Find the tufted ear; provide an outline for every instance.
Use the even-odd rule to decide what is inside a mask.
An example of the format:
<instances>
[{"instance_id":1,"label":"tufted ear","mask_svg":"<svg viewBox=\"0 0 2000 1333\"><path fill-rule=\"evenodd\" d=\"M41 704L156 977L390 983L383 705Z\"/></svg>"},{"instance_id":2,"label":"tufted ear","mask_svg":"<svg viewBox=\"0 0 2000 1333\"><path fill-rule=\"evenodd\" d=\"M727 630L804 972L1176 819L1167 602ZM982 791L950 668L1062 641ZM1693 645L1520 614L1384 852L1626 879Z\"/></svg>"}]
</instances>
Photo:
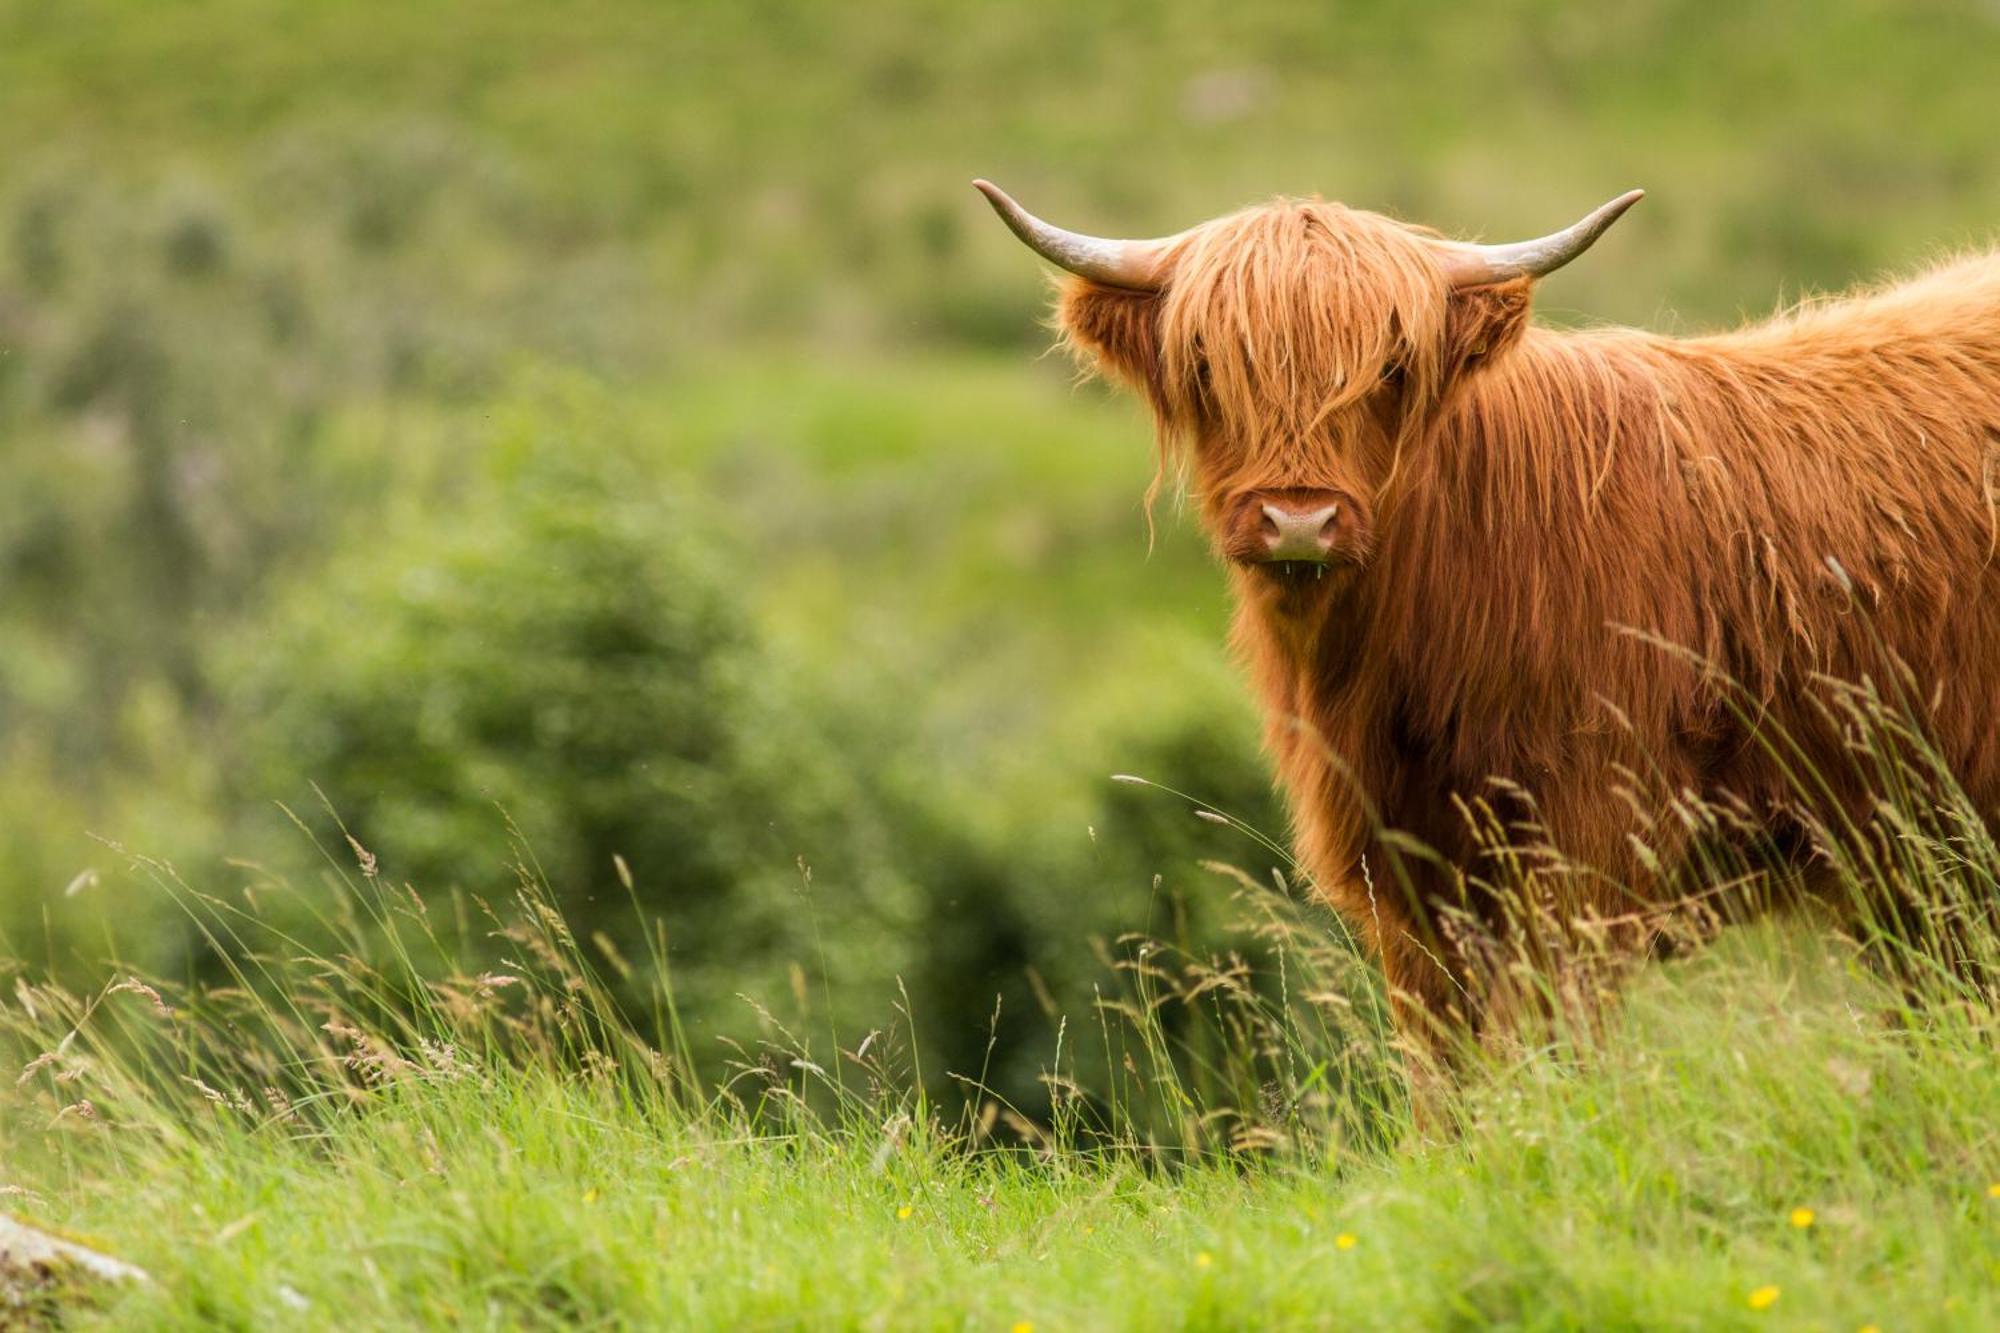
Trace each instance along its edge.
<instances>
[{"instance_id":1,"label":"tufted ear","mask_svg":"<svg viewBox=\"0 0 2000 1333\"><path fill-rule=\"evenodd\" d=\"M1528 326L1532 304L1532 280L1521 278L1502 283L1461 289L1450 295L1440 367L1444 383L1501 355L1517 342Z\"/></svg>"},{"instance_id":2,"label":"tufted ear","mask_svg":"<svg viewBox=\"0 0 2000 1333\"><path fill-rule=\"evenodd\" d=\"M1069 278L1062 283L1055 320L1072 353L1084 364L1143 392L1156 409L1164 402L1159 353L1158 316L1161 299L1157 293L1132 291L1103 286L1083 279Z\"/></svg>"}]
</instances>

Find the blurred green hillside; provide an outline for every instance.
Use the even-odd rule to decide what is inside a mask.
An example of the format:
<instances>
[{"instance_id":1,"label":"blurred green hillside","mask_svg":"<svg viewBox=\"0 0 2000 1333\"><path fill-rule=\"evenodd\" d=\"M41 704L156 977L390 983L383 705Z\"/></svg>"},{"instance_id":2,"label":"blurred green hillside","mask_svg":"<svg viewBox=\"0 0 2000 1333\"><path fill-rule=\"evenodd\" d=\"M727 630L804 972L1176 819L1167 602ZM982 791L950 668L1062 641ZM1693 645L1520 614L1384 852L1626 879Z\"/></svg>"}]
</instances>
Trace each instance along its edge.
<instances>
[{"instance_id":1,"label":"blurred green hillside","mask_svg":"<svg viewBox=\"0 0 2000 1333\"><path fill-rule=\"evenodd\" d=\"M785 1021L865 1031L908 989L938 1071L977 1065L997 1019L999 1082L1025 1089L1062 1013L1081 1014L1120 932L1141 927L1224 945L1204 857L1265 871L1277 857L1159 791L1106 780L1136 772L1281 834L1248 710L1222 651L1223 594L1188 523L1165 502L1153 537L1140 500L1153 470L1143 414L1041 356L1046 284L965 183L990 174L1048 215L1108 234L1163 232L1269 194L1319 192L1487 238L1546 230L1636 183L1647 204L1542 296L1544 317L1702 328L1987 239L2000 211L2000 11L1990 3L1321 5L1065 4L264 4L13 3L0 5L0 949L63 966L118 956L199 973L209 955L159 882L293 899L305 930L336 874L412 882L435 911L505 896L526 865L614 958L644 968L645 919L660 916L698 1045L758 1035L747 992Z\"/></svg>"}]
</instances>

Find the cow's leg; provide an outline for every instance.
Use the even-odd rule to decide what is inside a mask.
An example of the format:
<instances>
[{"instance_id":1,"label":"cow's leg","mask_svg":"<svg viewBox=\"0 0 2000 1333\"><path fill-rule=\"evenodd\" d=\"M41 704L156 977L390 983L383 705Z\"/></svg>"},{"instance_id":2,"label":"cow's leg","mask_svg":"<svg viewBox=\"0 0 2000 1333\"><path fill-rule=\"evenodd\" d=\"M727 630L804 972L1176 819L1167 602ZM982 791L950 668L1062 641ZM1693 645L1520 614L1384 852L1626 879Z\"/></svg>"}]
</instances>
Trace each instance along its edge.
<instances>
[{"instance_id":1,"label":"cow's leg","mask_svg":"<svg viewBox=\"0 0 2000 1333\"><path fill-rule=\"evenodd\" d=\"M1461 1065L1474 1044L1481 1016L1477 997L1455 967L1455 958L1414 926L1387 934L1377 942L1398 1046L1402 1058L1415 1124L1419 1132L1439 1132L1451 1124L1447 1103L1456 1088Z\"/></svg>"},{"instance_id":2,"label":"cow's leg","mask_svg":"<svg viewBox=\"0 0 2000 1333\"><path fill-rule=\"evenodd\" d=\"M1530 818L1520 825L1529 834L1475 899L1481 929L1474 955L1484 964L1467 970L1484 999L1481 1043L1494 1053L1529 1033L1564 1035L1589 1044L1600 1032L1604 1006L1630 968L1655 953L1683 892L1689 837L1681 821L1661 816L1643 825L1625 804L1606 800L1601 777L1592 782L1545 780ZM1611 770L1608 761L1585 771Z\"/></svg>"}]
</instances>

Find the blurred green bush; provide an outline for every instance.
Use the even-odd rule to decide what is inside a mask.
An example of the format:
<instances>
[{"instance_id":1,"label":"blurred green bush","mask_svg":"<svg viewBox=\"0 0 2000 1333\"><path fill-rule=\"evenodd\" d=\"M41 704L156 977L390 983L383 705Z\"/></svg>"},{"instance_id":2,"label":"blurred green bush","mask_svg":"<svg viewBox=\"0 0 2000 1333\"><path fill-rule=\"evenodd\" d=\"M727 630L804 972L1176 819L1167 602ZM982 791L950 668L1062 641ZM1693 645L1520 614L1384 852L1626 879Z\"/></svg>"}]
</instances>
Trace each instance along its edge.
<instances>
[{"instance_id":1,"label":"blurred green bush","mask_svg":"<svg viewBox=\"0 0 2000 1333\"><path fill-rule=\"evenodd\" d=\"M650 990L649 921L657 919L694 1028L705 1032L738 995L787 996L789 967L808 960L827 974L813 983L845 1001L889 990L913 943L914 891L890 854L886 804L869 791L869 764L837 749L790 667L759 644L737 584L743 556L704 518L612 443L623 430L614 411L588 386L544 384L501 406L443 507L413 507L384 520L275 595L268 613L241 626L221 656L217 689L228 699L237 761L224 787L228 809L284 799L343 863L379 848L381 873L431 892L502 896L518 872L545 881L582 937L602 935L632 969L632 994ZM298 863L279 829L270 861ZM821 924L815 896L831 902Z\"/></svg>"},{"instance_id":2,"label":"blurred green bush","mask_svg":"<svg viewBox=\"0 0 2000 1333\"><path fill-rule=\"evenodd\" d=\"M812 1038L887 1024L902 981L946 1070L978 1069L989 1037L1002 1038L991 1077L1016 1096L1030 1091L1045 1045L1041 1005L1087 1014L1105 947L1148 920L1199 937L1221 917L1180 874L1164 889L1157 875L1229 840L1177 797L1102 784L1086 804L1086 838L1046 837L1035 805L969 820L955 779L926 767L916 724L888 669L842 699L833 679L767 641L739 591L757 551L646 470L615 405L589 384L542 380L501 405L443 505L409 506L274 593L266 613L242 623L213 657L229 770L217 796L222 809L247 812L282 799L335 867L352 876L363 858L387 881L496 901L523 872L545 883L582 937L604 941L607 972L629 964L627 994L644 996L654 980L648 922L658 921L685 1022L705 1051L722 1035L749 1050L767 1030L746 995ZM1155 778L1251 819L1272 819L1268 781L1242 742L1238 709L1219 699L1149 711L1146 728L1109 744ZM310 886L312 845L286 819L240 819L229 846Z\"/></svg>"}]
</instances>

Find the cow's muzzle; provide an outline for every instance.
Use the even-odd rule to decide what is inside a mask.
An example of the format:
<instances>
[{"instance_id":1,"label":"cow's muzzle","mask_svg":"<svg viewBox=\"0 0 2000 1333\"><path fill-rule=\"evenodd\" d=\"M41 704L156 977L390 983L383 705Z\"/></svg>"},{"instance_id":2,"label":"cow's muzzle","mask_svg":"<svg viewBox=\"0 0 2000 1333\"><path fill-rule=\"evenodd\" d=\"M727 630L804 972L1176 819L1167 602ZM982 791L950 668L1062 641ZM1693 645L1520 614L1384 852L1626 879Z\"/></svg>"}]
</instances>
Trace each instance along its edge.
<instances>
[{"instance_id":1,"label":"cow's muzzle","mask_svg":"<svg viewBox=\"0 0 2000 1333\"><path fill-rule=\"evenodd\" d=\"M1267 500L1261 504L1261 520L1258 527L1263 559L1272 562L1298 561L1324 563L1330 559L1338 539L1339 501L1308 508L1300 508Z\"/></svg>"}]
</instances>

